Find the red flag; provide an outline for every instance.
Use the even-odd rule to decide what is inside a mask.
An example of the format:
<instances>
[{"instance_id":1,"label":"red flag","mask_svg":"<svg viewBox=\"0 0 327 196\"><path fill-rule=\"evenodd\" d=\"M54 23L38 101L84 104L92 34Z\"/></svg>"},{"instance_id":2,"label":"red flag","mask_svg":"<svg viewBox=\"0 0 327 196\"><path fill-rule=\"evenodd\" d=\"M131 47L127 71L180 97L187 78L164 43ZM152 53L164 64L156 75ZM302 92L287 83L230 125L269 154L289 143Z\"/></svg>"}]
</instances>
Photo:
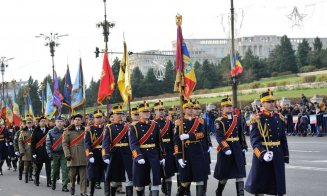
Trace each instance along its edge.
<instances>
[{"instance_id":1,"label":"red flag","mask_svg":"<svg viewBox=\"0 0 327 196\"><path fill-rule=\"evenodd\" d=\"M106 97L111 96L114 90L115 83L114 80L114 76L110 65L108 59L106 51L104 53L103 66L100 81L99 89L98 94L98 98L97 100L99 104L102 104L102 102Z\"/></svg>"}]
</instances>

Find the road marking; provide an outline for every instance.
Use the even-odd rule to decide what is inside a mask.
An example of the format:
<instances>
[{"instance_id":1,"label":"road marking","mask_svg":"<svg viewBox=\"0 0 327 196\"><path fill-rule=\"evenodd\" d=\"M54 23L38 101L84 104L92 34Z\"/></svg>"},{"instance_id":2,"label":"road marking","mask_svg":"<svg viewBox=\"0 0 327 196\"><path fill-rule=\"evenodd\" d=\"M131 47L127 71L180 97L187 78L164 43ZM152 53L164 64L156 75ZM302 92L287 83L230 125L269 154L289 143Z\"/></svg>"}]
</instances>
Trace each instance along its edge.
<instances>
[{"instance_id":1,"label":"road marking","mask_svg":"<svg viewBox=\"0 0 327 196\"><path fill-rule=\"evenodd\" d=\"M327 142L288 142L288 144L327 144Z\"/></svg>"},{"instance_id":2,"label":"road marking","mask_svg":"<svg viewBox=\"0 0 327 196\"><path fill-rule=\"evenodd\" d=\"M316 171L320 171L327 172L327 168L310 167L304 166L298 166L286 165L286 168L289 169L294 169L305 170Z\"/></svg>"},{"instance_id":3,"label":"road marking","mask_svg":"<svg viewBox=\"0 0 327 196\"><path fill-rule=\"evenodd\" d=\"M327 163L327 160L298 160L304 162L318 163Z\"/></svg>"}]
</instances>

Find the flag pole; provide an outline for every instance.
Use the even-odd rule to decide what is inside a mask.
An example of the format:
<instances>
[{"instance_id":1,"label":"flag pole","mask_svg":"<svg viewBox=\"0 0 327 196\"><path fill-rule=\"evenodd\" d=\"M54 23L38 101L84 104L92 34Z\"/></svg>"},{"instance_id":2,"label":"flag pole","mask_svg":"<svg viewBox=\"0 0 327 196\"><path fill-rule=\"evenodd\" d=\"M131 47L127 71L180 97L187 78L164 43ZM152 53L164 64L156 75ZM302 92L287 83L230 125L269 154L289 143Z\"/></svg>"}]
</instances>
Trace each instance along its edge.
<instances>
[{"instance_id":1,"label":"flag pole","mask_svg":"<svg viewBox=\"0 0 327 196\"><path fill-rule=\"evenodd\" d=\"M177 88L178 86L180 97L180 105L179 103L180 111L180 120L179 131L179 135L182 135L184 132L183 122L184 118L183 113L183 102L184 98L183 94L184 88L184 78L182 65L179 65L178 68L179 69L177 74L179 74L179 78L178 78L179 82ZM176 24L179 28L181 26L182 22L182 16L178 14L176 16ZM184 140L180 142L182 142L182 159L184 162L185 158L185 149ZM181 43L176 43L176 47L178 47L177 45ZM180 50L181 51L176 50L176 51L181 53L182 51ZM177 38L177 42L178 40L180 38ZM180 63L178 62L176 61L176 63ZM183 41L181 40L180 40L181 42ZM181 55L183 54L179 54ZM178 77L178 75L176 76Z\"/></svg>"}]
</instances>

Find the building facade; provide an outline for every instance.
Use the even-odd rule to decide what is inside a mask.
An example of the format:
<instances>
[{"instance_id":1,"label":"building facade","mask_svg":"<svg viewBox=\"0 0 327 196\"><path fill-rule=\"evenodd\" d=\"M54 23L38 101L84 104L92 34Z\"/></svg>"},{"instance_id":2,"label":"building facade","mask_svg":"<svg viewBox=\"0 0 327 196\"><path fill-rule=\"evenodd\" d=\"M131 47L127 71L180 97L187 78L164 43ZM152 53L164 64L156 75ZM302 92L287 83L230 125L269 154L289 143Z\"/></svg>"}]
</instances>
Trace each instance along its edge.
<instances>
[{"instance_id":1,"label":"building facade","mask_svg":"<svg viewBox=\"0 0 327 196\"><path fill-rule=\"evenodd\" d=\"M231 39L184 39L188 49L193 62L197 61L201 63L206 59L210 62L217 64L219 63L221 59L228 55L230 53ZM175 62L176 41L172 41L172 50L165 51L157 50L152 50L143 52L140 54L134 54L129 57L129 62L132 68L139 67L142 73L145 75L149 69L153 67L156 77L160 80L164 78L164 73L166 62L170 61ZM238 51L241 56L244 56L246 52L250 49L254 55L260 58L268 58L270 53L276 46L280 44L280 40L283 36L269 35L256 35L254 36L235 38L235 50ZM293 50L297 50L298 45L305 39L307 40L311 48L313 48L314 38L290 38ZM327 44L327 38L319 38L323 44L323 48L326 48Z\"/></svg>"}]
</instances>

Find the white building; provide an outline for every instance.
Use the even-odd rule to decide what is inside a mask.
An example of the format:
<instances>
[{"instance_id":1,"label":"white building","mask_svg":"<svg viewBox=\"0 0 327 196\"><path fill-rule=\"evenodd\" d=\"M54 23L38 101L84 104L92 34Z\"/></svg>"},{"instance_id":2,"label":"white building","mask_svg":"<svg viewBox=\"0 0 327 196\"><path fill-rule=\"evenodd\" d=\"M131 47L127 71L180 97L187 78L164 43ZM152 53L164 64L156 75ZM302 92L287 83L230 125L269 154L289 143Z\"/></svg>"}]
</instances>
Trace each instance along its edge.
<instances>
[{"instance_id":1,"label":"white building","mask_svg":"<svg viewBox=\"0 0 327 196\"><path fill-rule=\"evenodd\" d=\"M231 39L184 39L188 49L193 62L197 61L201 63L206 59L213 63L218 64L222 58L229 54L231 43L230 45ZM134 54L129 57L129 61L132 69L137 66L140 68L141 72L145 75L148 69L152 67L154 69L157 79L164 79L164 73L165 65L168 60L175 61L176 41L172 41L172 50L168 51L152 50L143 52L140 54ZM251 49L254 55L258 56L260 58L268 58L270 53L276 46L280 44L280 40L283 36L269 35L255 35L255 36L236 38L235 41L235 50L238 51L241 56L244 56L247 50ZM313 49L313 43L315 38L290 38L290 40L294 50L298 49L297 48L299 43L301 43L303 39L307 40ZM327 48L327 38L319 38L323 44L323 48Z\"/></svg>"}]
</instances>

